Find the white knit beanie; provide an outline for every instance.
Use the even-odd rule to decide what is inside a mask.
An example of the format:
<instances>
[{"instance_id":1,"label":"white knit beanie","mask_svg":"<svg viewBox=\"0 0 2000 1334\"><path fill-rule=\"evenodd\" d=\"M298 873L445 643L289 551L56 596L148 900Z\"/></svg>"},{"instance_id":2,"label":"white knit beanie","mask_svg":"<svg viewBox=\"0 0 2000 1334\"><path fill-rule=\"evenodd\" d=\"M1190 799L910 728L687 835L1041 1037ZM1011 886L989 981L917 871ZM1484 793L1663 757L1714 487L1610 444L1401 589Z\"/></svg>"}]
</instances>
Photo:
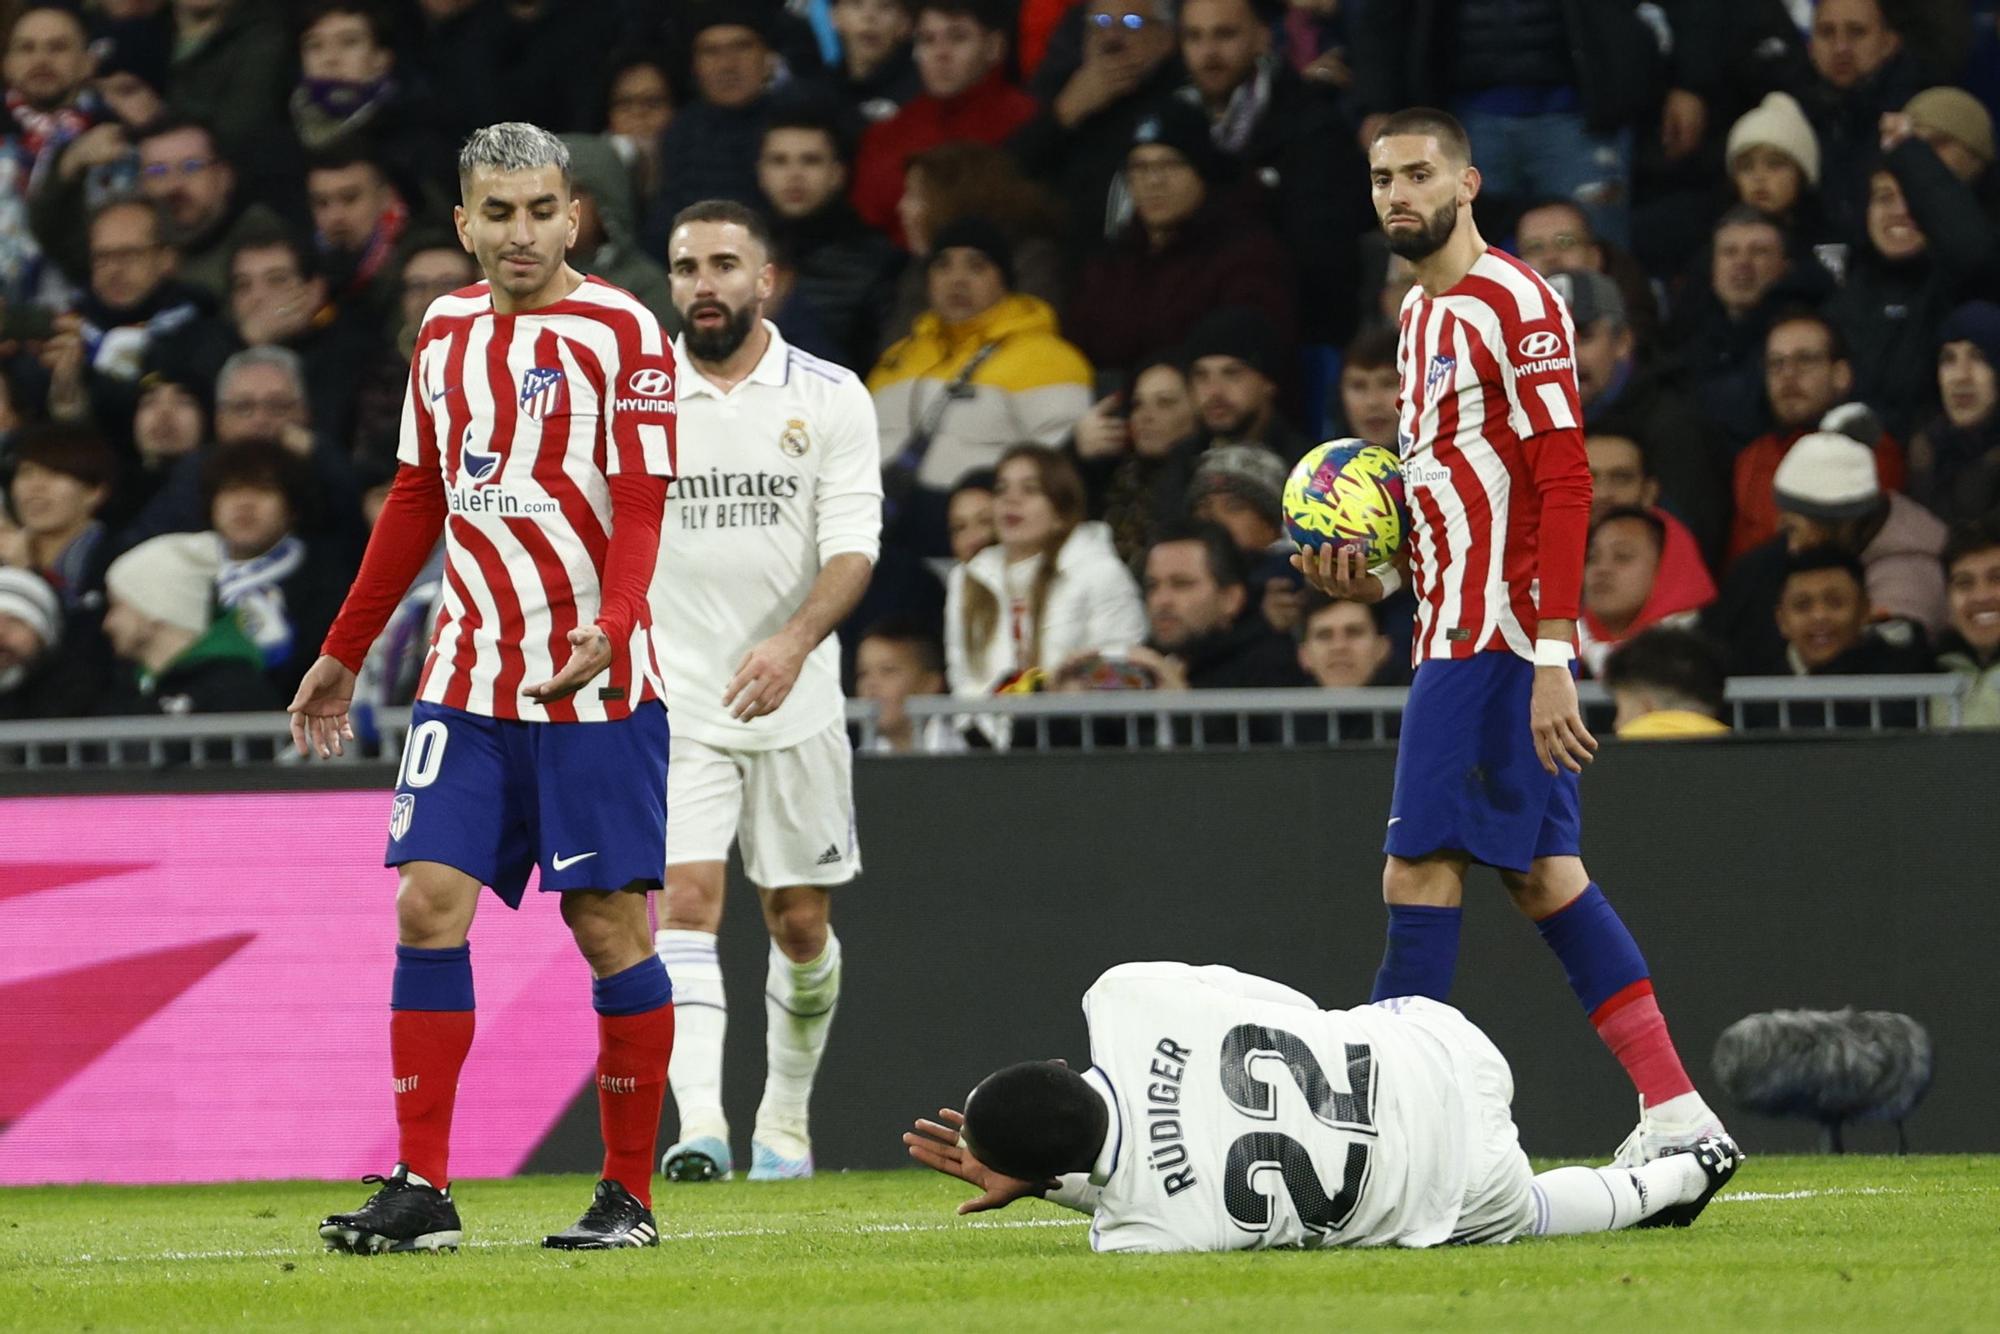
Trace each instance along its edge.
<instances>
[{"instance_id":1,"label":"white knit beanie","mask_svg":"<svg viewBox=\"0 0 2000 1334\"><path fill-rule=\"evenodd\" d=\"M42 642L45 650L57 647L60 643L63 625L60 603L53 589L39 576L31 571L15 568L0 568L0 614L13 616L28 625Z\"/></svg>"},{"instance_id":2,"label":"white knit beanie","mask_svg":"<svg viewBox=\"0 0 2000 1334\"><path fill-rule=\"evenodd\" d=\"M221 565L219 544L213 532L167 534L152 538L131 549L111 564L106 575L107 592L112 600L123 602L147 618L162 621L198 635L210 628L216 577Z\"/></svg>"},{"instance_id":3,"label":"white knit beanie","mask_svg":"<svg viewBox=\"0 0 2000 1334\"><path fill-rule=\"evenodd\" d=\"M1739 153L1748 147L1762 145L1773 147L1790 157L1799 165L1808 185L1818 187L1820 176L1820 149L1815 132L1797 101L1785 92L1771 92L1757 106L1740 117L1731 128L1726 142L1726 161L1733 164Z\"/></svg>"}]
</instances>

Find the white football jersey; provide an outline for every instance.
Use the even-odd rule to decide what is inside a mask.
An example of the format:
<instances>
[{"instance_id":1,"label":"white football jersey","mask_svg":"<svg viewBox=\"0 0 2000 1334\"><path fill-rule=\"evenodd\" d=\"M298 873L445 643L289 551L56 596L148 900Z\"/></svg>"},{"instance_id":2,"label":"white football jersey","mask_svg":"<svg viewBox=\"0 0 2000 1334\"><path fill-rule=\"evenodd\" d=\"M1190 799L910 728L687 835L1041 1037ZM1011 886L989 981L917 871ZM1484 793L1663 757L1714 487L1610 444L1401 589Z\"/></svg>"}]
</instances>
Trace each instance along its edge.
<instances>
[{"instance_id":1,"label":"white football jersey","mask_svg":"<svg viewBox=\"0 0 2000 1334\"><path fill-rule=\"evenodd\" d=\"M1136 962L1108 970L1083 998L1094 1066L1087 1076L1114 1107L1114 1124L1089 1185L1068 1177L1058 1202L1094 1209L1091 1242L1098 1251L1197 1251L1297 1247L1441 1244L1452 1236L1466 1195L1472 1133L1447 1046L1429 1030L1382 1006L1327 1012L1293 989L1225 967Z\"/></svg>"},{"instance_id":2,"label":"white football jersey","mask_svg":"<svg viewBox=\"0 0 2000 1334\"><path fill-rule=\"evenodd\" d=\"M727 393L706 380L679 340L678 469L669 489L652 598L653 619L673 731L724 751L789 748L825 730L843 716L839 640L830 634L809 654L792 692L778 711L746 723L734 719L722 704L725 689L747 651L782 628L805 600L824 563L837 554L857 553L873 562L879 550L882 486L873 400L853 372L790 347L769 321L770 345L751 374Z\"/></svg>"}]
</instances>

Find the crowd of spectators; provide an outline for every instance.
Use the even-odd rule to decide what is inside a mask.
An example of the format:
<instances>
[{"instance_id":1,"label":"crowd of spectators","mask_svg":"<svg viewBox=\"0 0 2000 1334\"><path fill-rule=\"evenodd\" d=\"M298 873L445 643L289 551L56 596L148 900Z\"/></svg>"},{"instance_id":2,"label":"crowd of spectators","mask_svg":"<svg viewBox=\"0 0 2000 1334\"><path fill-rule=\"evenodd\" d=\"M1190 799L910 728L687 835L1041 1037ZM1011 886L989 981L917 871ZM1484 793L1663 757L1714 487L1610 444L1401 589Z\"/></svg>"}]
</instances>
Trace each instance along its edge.
<instances>
[{"instance_id":1,"label":"crowd of spectators","mask_svg":"<svg viewBox=\"0 0 2000 1334\"><path fill-rule=\"evenodd\" d=\"M1396 443L1395 313L1412 278L1381 243L1367 193L1365 147L1384 114L1415 102L1452 108L1474 140L1481 230L1548 276L1570 306L1595 501L1581 620L1585 668L1686 703L1726 674L1953 673L1966 721L2000 724L2000 39L1995 0L349 0L0 0L0 476L0 719L276 707L289 697L345 591L392 473L409 354L427 304L479 276L452 230L456 145L479 124L529 119L566 136L583 217L571 263L630 290L678 331L661 257L676 210L718 196L764 209L777 239L775 317L793 343L862 374L877 404L887 507L877 585L845 636L854 692L882 703L880 746L940 750L982 735L915 724L901 706L909 694L1381 684L1408 680L1409 603L1331 605L1309 595L1288 563L1278 499L1290 463L1322 437ZM438 580L429 574L368 665L365 703L407 700Z\"/></svg>"}]
</instances>

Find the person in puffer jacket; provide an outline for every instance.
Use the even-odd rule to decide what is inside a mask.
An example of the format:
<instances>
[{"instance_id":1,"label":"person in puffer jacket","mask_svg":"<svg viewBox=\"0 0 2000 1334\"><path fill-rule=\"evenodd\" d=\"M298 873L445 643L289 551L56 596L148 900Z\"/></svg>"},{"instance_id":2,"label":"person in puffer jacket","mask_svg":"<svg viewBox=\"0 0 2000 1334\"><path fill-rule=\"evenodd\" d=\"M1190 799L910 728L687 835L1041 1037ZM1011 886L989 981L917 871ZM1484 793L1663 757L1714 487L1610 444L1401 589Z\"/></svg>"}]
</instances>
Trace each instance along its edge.
<instances>
[{"instance_id":1,"label":"person in puffer jacket","mask_svg":"<svg viewBox=\"0 0 2000 1334\"><path fill-rule=\"evenodd\" d=\"M946 497L957 481L972 469L994 467L1007 448L1023 441L1059 446L1091 405L1092 369L1084 355L1059 335L1054 312L1046 302L1014 291L1010 248L996 225L977 217L962 219L938 231L927 259L930 306L910 335L891 346L867 378L877 411L885 472L885 541L925 555L943 555L948 549L944 517Z\"/></svg>"},{"instance_id":2,"label":"person in puffer jacket","mask_svg":"<svg viewBox=\"0 0 2000 1334\"><path fill-rule=\"evenodd\" d=\"M1084 486L1067 457L1045 446L1024 443L1007 451L998 467L995 504L1000 541L952 570L947 590L946 617L947 678L952 695L967 698L984 697L1036 670L1050 675L1070 658L1087 653L1117 653L1140 643L1148 632L1142 598L1131 572L1118 557L1106 524L1085 521Z\"/></svg>"}]
</instances>

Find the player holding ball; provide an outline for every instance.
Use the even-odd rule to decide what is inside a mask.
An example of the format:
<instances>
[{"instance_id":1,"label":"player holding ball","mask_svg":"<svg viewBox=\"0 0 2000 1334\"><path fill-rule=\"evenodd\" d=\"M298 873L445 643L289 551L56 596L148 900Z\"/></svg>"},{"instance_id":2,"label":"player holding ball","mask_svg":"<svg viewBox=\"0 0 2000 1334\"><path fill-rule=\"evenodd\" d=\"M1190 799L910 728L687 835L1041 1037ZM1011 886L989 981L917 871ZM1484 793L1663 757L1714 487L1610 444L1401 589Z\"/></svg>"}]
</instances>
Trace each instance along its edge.
<instances>
[{"instance_id":1,"label":"player holding ball","mask_svg":"<svg viewBox=\"0 0 2000 1334\"><path fill-rule=\"evenodd\" d=\"M1555 291L1527 265L1485 244L1470 211L1481 184L1463 127L1447 112L1415 107L1388 117L1369 146L1372 198L1390 250L1412 262L1417 279L1399 312L1399 447L1411 529L1401 556L1418 605L1413 654L1417 665L1403 722L1385 849L1384 895L1390 915L1386 953L1370 999L1449 996L1457 959L1465 875L1472 863L1491 865L1561 962L1574 993L1639 1092L1641 1119L1615 1160L1627 1167L1685 1150L1724 1130L1683 1069L1656 1000L1644 956L1580 859L1579 774L1597 746L1581 719L1574 677L1575 635L1591 498L1573 356L1574 324ZM1327 540L1293 558L1312 583L1329 596L1374 603L1402 586L1405 570L1362 543Z\"/></svg>"}]
</instances>

